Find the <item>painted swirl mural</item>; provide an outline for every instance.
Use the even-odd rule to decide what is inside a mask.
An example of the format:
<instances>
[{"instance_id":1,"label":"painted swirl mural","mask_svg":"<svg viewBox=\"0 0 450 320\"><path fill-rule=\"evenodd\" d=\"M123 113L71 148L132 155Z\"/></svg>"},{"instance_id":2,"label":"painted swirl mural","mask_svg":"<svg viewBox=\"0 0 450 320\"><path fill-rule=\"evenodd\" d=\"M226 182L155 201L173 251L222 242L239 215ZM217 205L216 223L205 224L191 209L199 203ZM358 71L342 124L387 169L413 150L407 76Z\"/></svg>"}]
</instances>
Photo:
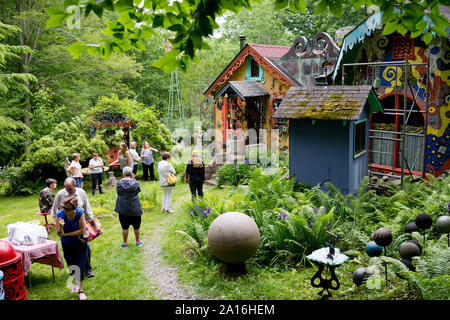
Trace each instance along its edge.
<instances>
[{"instance_id":1,"label":"painted swirl mural","mask_svg":"<svg viewBox=\"0 0 450 320\"><path fill-rule=\"evenodd\" d=\"M449 86L450 82L450 40L442 38L435 38L428 46L419 38L411 39L399 36L381 36L381 30L377 30L371 37L366 38L357 58L358 61L392 61L405 60L406 54L413 59L407 59L411 63L427 63L429 58L430 68L430 74L428 90L428 109L426 101L427 90L426 77L426 66L413 66L407 71L412 73L412 77L408 76L409 81L407 90L408 96L413 98L423 111L427 108L427 132L425 158L425 171L436 176L442 174L444 170L450 169L450 110L449 106L450 96ZM405 79L404 69L393 66L379 67L377 71L382 87L377 92L380 98L392 93L399 87L399 92L403 92Z\"/></svg>"}]
</instances>

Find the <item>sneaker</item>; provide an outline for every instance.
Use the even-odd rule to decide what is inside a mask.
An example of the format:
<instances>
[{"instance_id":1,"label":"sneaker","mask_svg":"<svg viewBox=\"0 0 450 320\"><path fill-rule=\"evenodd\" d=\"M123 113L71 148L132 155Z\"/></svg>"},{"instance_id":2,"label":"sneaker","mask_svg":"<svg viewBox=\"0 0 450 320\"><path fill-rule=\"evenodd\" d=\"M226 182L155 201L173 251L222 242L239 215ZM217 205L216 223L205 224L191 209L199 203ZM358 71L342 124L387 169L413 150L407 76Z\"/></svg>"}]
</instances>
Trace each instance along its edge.
<instances>
[{"instance_id":1,"label":"sneaker","mask_svg":"<svg viewBox=\"0 0 450 320\"><path fill-rule=\"evenodd\" d=\"M143 245L144 244L143 240L138 241L140 242L136 242L136 246L139 247Z\"/></svg>"},{"instance_id":2,"label":"sneaker","mask_svg":"<svg viewBox=\"0 0 450 320\"><path fill-rule=\"evenodd\" d=\"M85 291L79 291L78 294L79 300L86 300L87 298L84 292Z\"/></svg>"},{"instance_id":3,"label":"sneaker","mask_svg":"<svg viewBox=\"0 0 450 320\"><path fill-rule=\"evenodd\" d=\"M121 246L121 248L127 248L128 247L127 243L122 243Z\"/></svg>"},{"instance_id":4,"label":"sneaker","mask_svg":"<svg viewBox=\"0 0 450 320\"><path fill-rule=\"evenodd\" d=\"M78 286L76 285L74 285L71 290L71 293L74 293L78 291Z\"/></svg>"},{"instance_id":5,"label":"sneaker","mask_svg":"<svg viewBox=\"0 0 450 320\"><path fill-rule=\"evenodd\" d=\"M170 210L168 210L167 213L174 213L176 211Z\"/></svg>"},{"instance_id":6,"label":"sneaker","mask_svg":"<svg viewBox=\"0 0 450 320\"><path fill-rule=\"evenodd\" d=\"M95 276L94 272L91 270L87 272L86 275L88 278L91 278Z\"/></svg>"}]
</instances>

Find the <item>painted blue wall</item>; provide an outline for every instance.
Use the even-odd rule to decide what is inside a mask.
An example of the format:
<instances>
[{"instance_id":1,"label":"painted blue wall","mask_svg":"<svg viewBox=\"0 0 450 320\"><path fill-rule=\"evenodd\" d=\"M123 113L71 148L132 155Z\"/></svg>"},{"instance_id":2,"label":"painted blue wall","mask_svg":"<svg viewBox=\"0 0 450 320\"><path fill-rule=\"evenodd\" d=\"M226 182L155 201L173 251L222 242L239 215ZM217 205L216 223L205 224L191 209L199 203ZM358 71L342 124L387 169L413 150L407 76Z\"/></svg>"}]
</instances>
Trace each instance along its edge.
<instances>
[{"instance_id":1,"label":"painted blue wall","mask_svg":"<svg viewBox=\"0 0 450 320\"><path fill-rule=\"evenodd\" d=\"M321 120L317 120L314 126L311 119L290 119L289 124L289 130L290 134L289 139L289 150L290 174L295 174L298 181L310 184L314 186L327 180L331 181L335 185L344 193L349 193L349 142L349 123L345 127L342 121Z\"/></svg>"},{"instance_id":2,"label":"painted blue wall","mask_svg":"<svg viewBox=\"0 0 450 320\"><path fill-rule=\"evenodd\" d=\"M366 124L366 152L354 158L354 128L357 121L348 121L345 125L342 120L316 120L314 125L312 119L290 119L289 124L289 130L290 134L289 139L289 150L290 174L294 174L299 182L307 183L313 186L328 180L336 186L345 194L353 193L357 191L362 178L368 174L368 152L369 130L368 107L365 107L358 120L367 119Z\"/></svg>"}]
</instances>

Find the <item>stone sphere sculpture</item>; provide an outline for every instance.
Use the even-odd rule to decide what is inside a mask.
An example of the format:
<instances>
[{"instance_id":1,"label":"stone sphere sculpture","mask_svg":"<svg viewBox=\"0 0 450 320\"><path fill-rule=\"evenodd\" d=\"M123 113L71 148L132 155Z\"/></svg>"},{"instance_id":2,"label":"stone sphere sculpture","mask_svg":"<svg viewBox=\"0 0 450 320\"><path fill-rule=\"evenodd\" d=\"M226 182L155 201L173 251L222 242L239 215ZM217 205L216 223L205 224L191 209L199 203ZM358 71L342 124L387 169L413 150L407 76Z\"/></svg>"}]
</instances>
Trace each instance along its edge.
<instances>
[{"instance_id":1,"label":"stone sphere sculpture","mask_svg":"<svg viewBox=\"0 0 450 320\"><path fill-rule=\"evenodd\" d=\"M418 215L417 214L415 221L416 224L420 229L425 230L430 228L432 224L432 220L431 216L425 213L423 213Z\"/></svg>"},{"instance_id":2,"label":"stone sphere sculpture","mask_svg":"<svg viewBox=\"0 0 450 320\"><path fill-rule=\"evenodd\" d=\"M402 258L406 259L410 259L411 257L418 256L420 255L420 251L418 247L415 243L409 242L404 242L400 245L399 249L399 253Z\"/></svg>"},{"instance_id":3,"label":"stone sphere sculpture","mask_svg":"<svg viewBox=\"0 0 450 320\"><path fill-rule=\"evenodd\" d=\"M255 254L260 244L260 233L258 227L253 219L247 215L239 212L228 212L218 216L211 224L208 233L208 241L212 254L213 255L223 262L229 264L238 264L243 263Z\"/></svg>"},{"instance_id":4,"label":"stone sphere sculpture","mask_svg":"<svg viewBox=\"0 0 450 320\"><path fill-rule=\"evenodd\" d=\"M367 270L367 268L361 267L357 269L356 269L353 274L353 281L357 287L358 286L359 286L364 283L364 282L367 278L369 276Z\"/></svg>"},{"instance_id":5,"label":"stone sphere sculpture","mask_svg":"<svg viewBox=\"0 0 450 320\"><path fill-rule=\"evenodd\" d=\"M392 235L392 234L388 229L384 228L379 228L374 232L373 237L376 244L380 246L385 247L392 243L393 238Z\"/></svg>"},{"instance_id":6,"label":"stone sphere sculpture","mask_svg":"<svg viewBox=\"0 0 450 320\"><path fill-rule=\"evenodd\" d=\"M371 257L379 256L382 254L383 248L375 243L375 241L370 241L366 246L366 253Z\"/></svg>"},{"instance_id":7,"label":"stone sphere sculpture","mask_svg":"<svg viewBox=\"0 0 450 320\"><path fill-rule=\"evenodd\" d=\"M406 224L405 228L405 232L407 233L411 233L415 231L419 231L419 229L416 224L415 222L411 222L407 224Z\"/></svg>"},{"instance_id":8,"label":"stone sphere sculpture","mask_svg":"<svg viewBox=\"0 0 450 320\"><path fill-rule=\"evenodd\" d=\"M438 231L442 233L450 233L450 216L440 216L436 221L436 226Z\"/></svg>"}]
</instances>

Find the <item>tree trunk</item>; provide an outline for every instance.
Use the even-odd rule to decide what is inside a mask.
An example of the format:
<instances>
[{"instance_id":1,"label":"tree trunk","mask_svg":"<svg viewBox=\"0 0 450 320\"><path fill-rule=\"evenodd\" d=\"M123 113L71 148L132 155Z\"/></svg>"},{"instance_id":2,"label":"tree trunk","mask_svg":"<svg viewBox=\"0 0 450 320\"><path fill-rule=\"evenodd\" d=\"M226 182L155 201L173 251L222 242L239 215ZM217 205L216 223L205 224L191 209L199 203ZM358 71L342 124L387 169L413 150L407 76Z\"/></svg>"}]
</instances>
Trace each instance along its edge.
<instances>
[{"instance_id":1,"label":"tree trunk","mask_svg":"<svg viewBox=\"0 0 450 320\"><path fill-rule=\"evenodd\" d=\"M19 37L19 41L21 45L30 47L33 51L36 50L41 31L41 26L36 21L32 21L31 17L28 13L32 11L37 1L27 0L16 0L16 10L20 18L20 26L22 31ZM25 114L23 118L23 123L29 128L31 124L31 120L30 116L32 111L31 94L29 82L25 81L24 85L28 90L25 94L25 103L24 101ZM33 57L33 54L29 53L27 54L22 54L21 58L22 62L22 73L29 73L31 61ZM29 146L31 142L31 137L29 134L25 146L25 152L28 152ZM27 19L22 15L27 15Z\"/></svg>"}]
</instances>

